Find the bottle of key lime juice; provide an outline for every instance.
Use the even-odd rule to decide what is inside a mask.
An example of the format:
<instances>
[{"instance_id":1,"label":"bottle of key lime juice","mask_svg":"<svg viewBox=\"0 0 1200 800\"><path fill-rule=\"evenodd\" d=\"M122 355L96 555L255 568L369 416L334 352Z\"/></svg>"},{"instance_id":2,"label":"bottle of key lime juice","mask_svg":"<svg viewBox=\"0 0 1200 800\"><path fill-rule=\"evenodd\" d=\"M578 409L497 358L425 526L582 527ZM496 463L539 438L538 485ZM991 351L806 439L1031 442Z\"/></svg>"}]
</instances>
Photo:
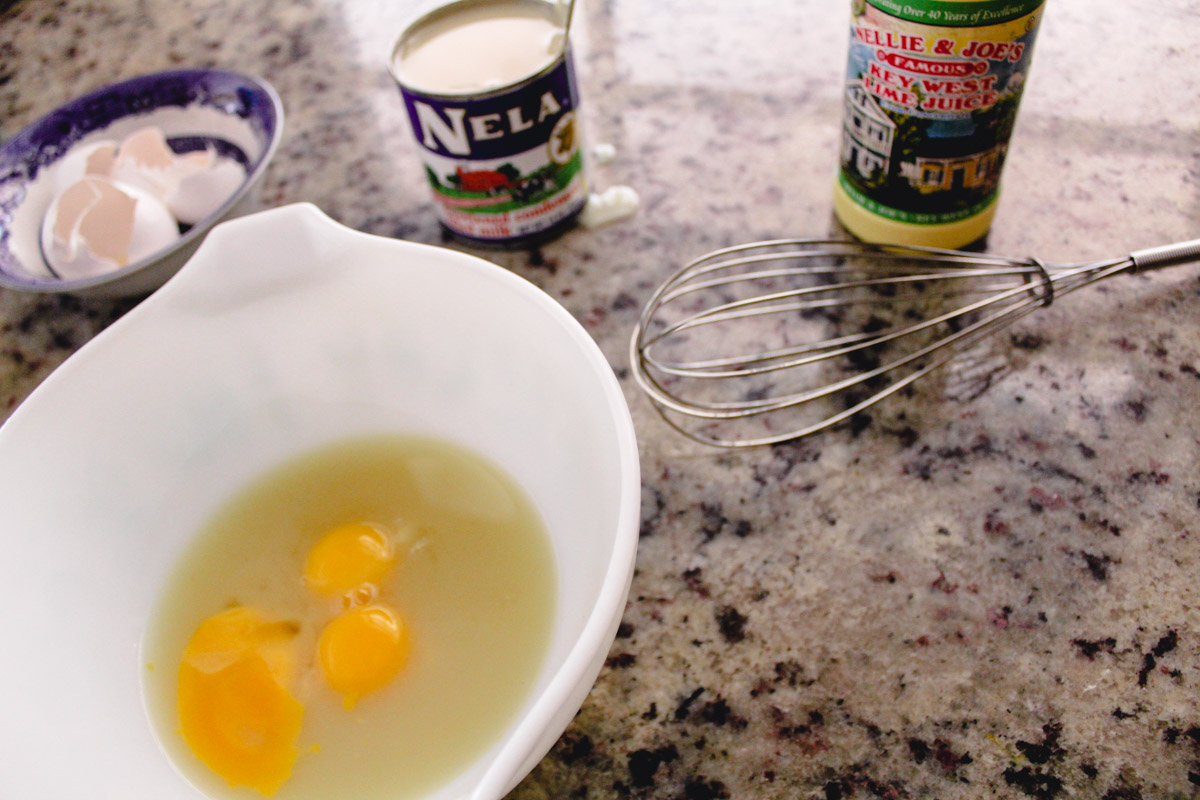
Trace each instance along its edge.
<instances>
[{"instance_id":1,"label":"bottle of key lime juice","mask_svg":"<svg viewBox=\"0 0 1200 800\"><path fill-rule=\"evenodd\" d=\"M865 241L956 248L979 240L989 231L1000 190L1000 179L1032 55L1033 44L1046 0L853 0L839 173L834 188L834 210L840 222L852 234Z\"/></svg>"}]
</instances>

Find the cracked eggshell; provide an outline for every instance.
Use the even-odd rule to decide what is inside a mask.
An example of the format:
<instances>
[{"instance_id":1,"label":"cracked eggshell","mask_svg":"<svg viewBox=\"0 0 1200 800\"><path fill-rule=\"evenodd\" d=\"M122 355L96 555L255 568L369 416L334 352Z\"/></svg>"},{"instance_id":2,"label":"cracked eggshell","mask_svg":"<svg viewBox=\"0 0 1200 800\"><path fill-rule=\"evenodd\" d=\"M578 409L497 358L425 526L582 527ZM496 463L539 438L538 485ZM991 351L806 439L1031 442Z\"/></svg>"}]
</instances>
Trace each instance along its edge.
<instances>
[{"instance_id":1,"label":"cracked eggshell","mask_svg":"<svg viewBox=\"0 0 1200 800\"><path fill-rule=\"evenodd\" d=\"M233 160L220 156L211 148L177 155L170 147L161 129L149 126L134 132L122 141L112 164L112 178L117 182L144 188L164 201L178 221L186 225L194 225L217 211L225 201L235 194L246 178L245 170Z\"/></svg>"},{"instance_id":2,"label":"cracked eggshell","mask_svg":"<svg viewBox=\"0 0 1200 800\"><path fill-rule=\"evenodd\" d=\"M245 170L237 162L227 158L215 157L211 166L183 177L173 192L167 195L166 201L168 207L181 224L193 225L214 213L228 198L234 194L246 178Z\"/></svg>"},{"instance_id":3,"label":"cracked eggshell","mask_svg":"<svg viewBox=\"0 0 1200 800\"><path fill-rule=\"evenodd\" d=\"M60 195L87 175L110 176L118 147L118 142L111 140L102 140L74 148L67 153L54 167L53 191L55 196Z\"/></svg>"},{"instance_id":4,"label":"cracked eggshell","mask_svg":"<svg viewBox=\"0 0 1200 800\"><path fill-rule=\"evenodd\" d=\"M106 178L89 175L72 185L57 198L46 215L41 230L42 251L49 266L61 278L72 279L102 275L152 255L172 245L179 237L178 223L165 205L150 193L137 187L119 185Z\"/></svg>"}]
</instances>

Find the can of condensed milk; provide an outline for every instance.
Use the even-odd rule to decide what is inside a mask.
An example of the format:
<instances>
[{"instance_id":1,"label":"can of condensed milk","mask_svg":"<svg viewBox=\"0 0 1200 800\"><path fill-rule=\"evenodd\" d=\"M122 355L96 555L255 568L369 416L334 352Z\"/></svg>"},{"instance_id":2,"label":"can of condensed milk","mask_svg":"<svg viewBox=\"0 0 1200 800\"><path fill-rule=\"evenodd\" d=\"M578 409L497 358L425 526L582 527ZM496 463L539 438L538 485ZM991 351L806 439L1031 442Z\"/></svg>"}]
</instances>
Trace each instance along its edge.
<instances>
[{"instance_id":1,"label":"can of condensed milk","mask_svg":"<svg viewBox=\"0 0 1200 800\"><path fill-rule=\"evenodd\" d=\"M390 70L400 89L440 222L455 236L475 244L514 247L550 238L570 226L586 202L588 192L578 118L578 92L565 29L565 4L540 0L457 0L424 14L405 29L393 49Z\"/></svg>"}]
</instances>

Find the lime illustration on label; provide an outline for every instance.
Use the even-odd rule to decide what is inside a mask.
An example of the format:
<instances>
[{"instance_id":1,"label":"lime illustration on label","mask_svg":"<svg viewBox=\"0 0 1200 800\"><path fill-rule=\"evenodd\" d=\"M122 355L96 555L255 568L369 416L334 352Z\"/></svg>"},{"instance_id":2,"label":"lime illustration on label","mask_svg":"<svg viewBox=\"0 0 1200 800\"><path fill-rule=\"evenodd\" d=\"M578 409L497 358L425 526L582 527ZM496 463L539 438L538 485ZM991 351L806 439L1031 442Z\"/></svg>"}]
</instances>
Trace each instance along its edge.
<instances>
[{"instance_id":1,"label":"lime illustration on label","mask_svg":"<svg viewBox=\"0 0 1200 800\"><path fill-rule=\"evenodd\" d=\"M933 225L971 217L994 200L1032 54L1032 46L1044 1L970 2L943 0L912 0L904 5L887 0L859 0L854 7L845 96L839 179L843 189L857 203L875 214L901 222Z\"/></svg>"}]
</instances>

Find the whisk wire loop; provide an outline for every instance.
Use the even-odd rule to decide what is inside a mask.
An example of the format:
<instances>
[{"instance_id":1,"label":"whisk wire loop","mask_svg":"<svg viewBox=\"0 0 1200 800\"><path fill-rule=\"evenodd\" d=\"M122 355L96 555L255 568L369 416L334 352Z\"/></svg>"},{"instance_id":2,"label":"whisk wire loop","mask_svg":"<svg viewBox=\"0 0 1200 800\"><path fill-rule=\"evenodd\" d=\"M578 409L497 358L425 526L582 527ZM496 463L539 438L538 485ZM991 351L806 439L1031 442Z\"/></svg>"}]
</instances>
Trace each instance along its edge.
<instances>
[{"instance_id":1,"label":"whisk wire loop","mask_svg":"<svg viewBox=\"0 0 1200 800\"><path fill-rule=\"evenodd\" d=\"M805 436L850 420L1040 307L1047 306L1066 293L1116 274L1200 260L1200 240L1138 251L1123 258L1053 267L1036 258L1020 259L936 248L869 244L829 239L783 239L721 248L688 263L657 288L643 310L629 343L633 378L668 425L696 441L728 447L770 444ZM757 432L727 431L721 426L747 418L759 420ZM787 410L812 412L799 422L777 416ZM960 306L942 309L948 298L966 298ZM710 343L717 352L702 354Z\"/></svg>"},{"instance_id":2,"label":"whisk wire loop","mask_svg":"<svg viewBox=\"0 0 1200 800\"><path fill-rule=\"evenodd\" d=\"M694 401L689 405L696 415L712 419L731 419L757 415L810 402L845 390L920 360L941 349L957 344L968 346L988 332L987 328L999 317L1022 316L1037 307L1036 299L1027 295L1025 289L1013 289L1009 296L1026 294L1024 298L999 310L995 315L975 322L940 340L880 366L810 390L772 399L742 400L730 402L714 402ZM677 376L708 378L742 377L799 366L848 354L856 348L845 348L840 350L821 353L806 359L790 362L780 367L715 373L691 372L663 369ZM651 379L658 397L671 407L679 403L678 399L655 380ZM901 330L876 339L873 343L891 340L906 334ZM941 361L927 365L922 374L940 365ZM954 356L956 351L945 355L946 361Z\"/></svg>"},{"instance_id":3,"label":"whisk wire loop","mask_svg":"<svg viewBox=\"0 0 1200 800\"><path fill-rule=\"evenodd\" d=\"M1024 285L1016 285L1003 291L932 318L918 321L904 327L879 333L856 333L814 343L806 343L787 348L700 361L674 362L657 359L653 354L654 344L669 335L693 326L729 321L736 316L715 313L729 304L707 312L695 314L643 343L642 352L645 361L662 371L679 377L712 378L743 377L777 370L803 366L822 360L845 356L864 349L885 344L909 335L930 329L959 317L963 317L1012 297L1030 293ZM749 308L737 316L751 316L763 313ZM863 281L838 285L844 288L863 286ZM781 309L771 308L769 313L796 308L789 306Z\"/></svg>"}]
</instances>

